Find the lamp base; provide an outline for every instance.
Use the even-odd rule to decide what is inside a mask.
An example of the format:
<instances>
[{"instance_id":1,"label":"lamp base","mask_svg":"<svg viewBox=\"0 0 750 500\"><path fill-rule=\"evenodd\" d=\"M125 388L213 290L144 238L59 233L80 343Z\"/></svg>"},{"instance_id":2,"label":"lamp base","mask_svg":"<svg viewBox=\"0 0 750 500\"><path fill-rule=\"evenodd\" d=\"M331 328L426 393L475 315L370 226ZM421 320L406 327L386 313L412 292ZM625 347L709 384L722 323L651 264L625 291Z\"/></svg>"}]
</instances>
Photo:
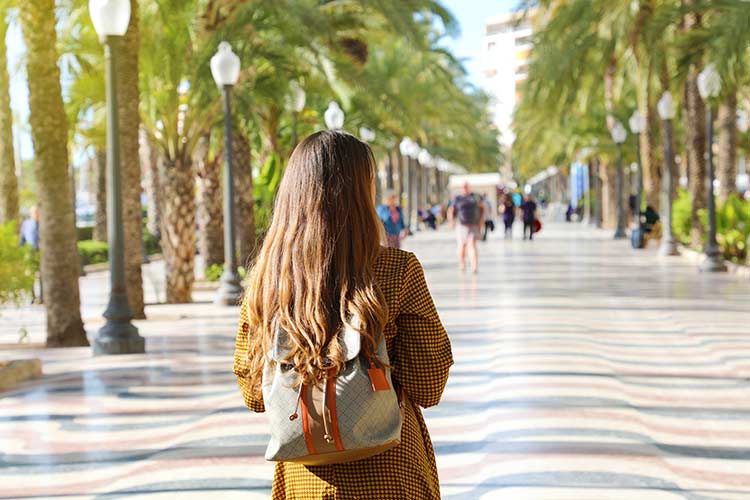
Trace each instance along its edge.
<instances>
[{"instance_id":1,"label":"lamp base","mask_svg":"<svg viewBox=\"0 0 750 500\"><path fill-rule=\"evenodd\" d=\"M728 269L723 260L719 255L707 255L706 257L700 265L699 268L701 272L713 273L720 272L726 272Z\"/></svg>"},{"instance_id":2,"label":"lamp base","mask_svg":"<svg viewBox=\"0 0 750 500\"><path fill-rule=\"evenodd\" d=\"M663 239L661 244L659 248L658 255L661 256L679 256L680 254L678 250L677 246L674 240L670 239Z\"/></svg>"},{"instance_id":3,"label":"lamp base","mask_svg":"<svg viewBox=\"0 0 750 500\"><path fill-rule=\"evenodd\" d=\"M214 303L216 305L231 306L235 306L239 305L243 294L243 289L240 283L239 276L234 272L225 270L222 274L220 284Z\"/></svg>"},{"instance_id":4,"label":"lamp base","mask_svg":"<svg viewBox=\"0 0 750 500\"><path fill-rule=\"evenodd\" d=\"M145 353L145 339L139 335L136 327L129 322L113 322L109 321L99 330L98 335L93 344L93 355L139 354Z\"/></svg>"}]
</instances>

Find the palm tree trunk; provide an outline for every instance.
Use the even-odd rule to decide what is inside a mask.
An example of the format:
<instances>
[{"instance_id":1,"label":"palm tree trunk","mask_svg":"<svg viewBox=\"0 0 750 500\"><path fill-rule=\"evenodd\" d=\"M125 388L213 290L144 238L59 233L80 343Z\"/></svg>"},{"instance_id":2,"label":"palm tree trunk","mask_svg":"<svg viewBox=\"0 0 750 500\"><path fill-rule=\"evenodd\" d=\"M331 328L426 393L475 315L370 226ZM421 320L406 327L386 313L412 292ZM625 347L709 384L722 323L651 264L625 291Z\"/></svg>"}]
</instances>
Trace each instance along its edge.
<instances>
[{"instance_id":1,"label":"palm tree trunk","mask_svg":"<svg viewBox=\"0 0 750 500\"><path fill-rule=\"evenodd\" d=\"M157 151L144 129L141 128L139 144L140 145L139 152L146 196L148 202L146 228L151 235L158 238L160 234L160 225L161 215L160 204L161 198L159 189L158 156Z\"/></svg>"},{"instance_id":2,"label":"palm tree trunk","mask_svg":"<svg viewBox=\"0 0 750 500\"><path fill-rule=\"evenodd\" d=\"M705 122L705 108L697 87L697 77L699 70L694 66L689 69L688 77L685 83L686 127L686 141L688 145L688 166L689 188L692 197L691 228L691 245L696 248L702 247L705 229L702 224L698 212L706 207L705 164L704 158L706 137Z\"/></svg>"},{"instance_id":3,"label":"palm tree trunk","mask_svg":"<svg viewBox=\"0 0 750 500\"><path fill-rule=\"evenodd\" d=\"M615 166L604 160L600 162L599 168L602 185L602 227L612 229L616 227L617 223L616 209L617 203L617 194L615 188ZM615 126L614 107L614 83L617 61L616 55L612 54L604 76L604 86L605 108L607 112L606 119L608 129L611 130Z\"/></svg>"},{"instance_id":4,"label":"palm tree trunk","mask_svg":"<svg viewBox=\"0 0 750 500\"><path fill-rule=\"evenodd\" d=\"M608 229L614 229L617 225L617 211L616 207L617 195L615 187L616 167L608 161L602 160L599 165L600 176L602 187L601 199L602 207L602 227Z\"/></svg>"},{"instance_id":5,"label":"palm tree trunk","mask_svg":"<svg viewBox=\"0 0 750 500\"><path fill-rule=\"evenodd\" d=\"M195 160L197 175L197 214L199 233L199 251L203 258L205 267L222 264L224 259L223 218L223 198L221 182L219 154L210 159L209 154L210 137L206 135L199 140L195 154Z\"/></svg>"},{"instance_id":6,"label":"palm tree trunk","mask_svg":"<svg viewBox=\"0 0 750 500\"><path fill-rule=\"evenodd\" d=\"M162 158L159 163L160 178L159 182L162 201L162 215L160 227L161 237L161 245L164 256L166 271L166 303L190 303L192 299L192 288L194 281L194 266L196 242L195 225L195 173L191 160L172 160Z\"/></svg>"},{"instance_id":7,"label":"palm tree trunk","mask_svg":"<svg viewBox=\"0 0 750 500\"><path fill-rule=\"evenodd\" d=\"M78 279L80 270L76 241L73 200L71 196L67 146L68 126L61 93L60 72L57 63L54 0L26 0L19 3L24 38L27 50L26 54L29 94L30 120L35 155L34 166L40 205L40 229L41 273L44 286L44 301L47 311L47 347L89 346L81 317Z\"/></svg>"},{"instance_id":8,"label":"palm tree trunk","mask_svg":"<svg viewBox=\"0 0 750 500\"><path fill-rule=\"evenodd\" d=\"M599 228L603 227L603 194L601 174L600 173L603 169L601 160L595 157L591 163L592 167L591 171L592 187L594 198L594 224Z\"/></svg>"},{"instance_id":9,"label":"palm tree trunk","mask_svg":"<svg viewBox=\"0 0 750 500\"><path fill-rule=\"evenodd\" d=\"M116 59L116 71L117 79L121 170L124 243L126 284L129 304L136 319L145 319L141 266L143 262L142 243L141 172L139 153L139 125L140 121L139 110L139 33L138 0L131 0L131 15L128 31L120 43L119 55Z\"/></svg>"},{"instance_id":10,"label":"palm tree trunk","mask_svg":"<svg viewBox=\"0 0 750 500\"><path fill-rule=\"evenodd\" d=\"M647 75L640 83L638 110L645 119L645 128L639 135L640 151L641 155L639 161L643 178L643 189L648 206L649 205L658 211L660 207L661 183L662 175L658 154L659 150L657 132L657 118L653 102L653 91L650 85L650 71L646 71Z\"/></svg>"},{"instance_id":11,"label":"palm tree trunk","mask_svg":"<svg viewBox=\"0 0 750 500\"><path fill-rule=\"evenodd\" d=\"M686 145L688 165L688 177L689 189L692 199L691 230L691 245L696 248L702 247L703 235L705 231L699 217L699 210L706 208L705 163L706 119L705 115L706 111L697 86L697 77L700 71L695 65L691 65L684 86L685 127L686 131ZM684 30L688 32L701 28L701 16L695 12L690 12L684 16ZM686 2L686 6L690 7L694 2Z\"/></svg>"},{"instance_id":12,"label":"palm tree trunk","mask_svg":"<svg viewBox=\"0 0 750 500\"><path fill-rule=\"evenodd\" d=\"M9 76L7 70L7 63L5 39L8 25L4 14L0 22L0 224L18 220L19 214L19 203L18 182L15 169L15 157L12 130L13 115L10 107L9 86Z\"/></svg>"},{"instance_id":13,"label":"palm tree trunk","mask_svg":"<svg viewBox=\"0 0 750 500\"><path fill-rule=\"evenodd\" d=\"M232 139L233 155L233 164L235 199L235 214L236 236L238 240L239 264L246 267L254 256L256 245L256 234L254 212L253 179L252 174L251 148L249 140L245 134L235 132Z\"/></svg>"},{"instance_id":14,"label":"palm tree trunk","mask_svg":"<svg viewBox=\"0 0 750 500\"><path fill-rule=\"evenodd\" d=\"M681 169L687 169L687 162L683 162L681 157L677 157L672 163L673 168L671 173L672 177L671 190L669 194L671 200L675 200L679 184L679 180L681 176ZM659 72L660 90L662 93L670 91L670 86L671 80L666 59L662 58ZM664 145L662 145L661 151L657 151L659 160L658 161L660 165L666 165L666 159L663 155ZM666 150L674 152L674 134L670 134L669 138L672 142ZM662 172L661 181L666 172ZM656 126L652 130L656 132ZM665 197L663 201L668 201Z\"/></svg>"},{"instance_id":15,"label":"palm tree trunk","mask_svg":"<svg viewBox=\"0 0 750 500\"><path fill-rule=\"evenodd\" d=\"M407 159L401 155L400 151L396 150L395 155L396 163L395 161L396 170L398 178L398 183L397 194L398 198L397 202L400 206L403 201L403 196L405 192L406 186L405 176L407 171L405 166Z\"/></svg>"},{"instance_id":16,"label":"palm tree trunk","mask_svg":"<svg viewBox=\"0 0 750 500\"><path fill-rule=\"evenodd\" d=\"M642 176L643 188L647 204L651 206L658 211L660 207L661 181L662 174L661 170L659 139L657 131L657 118L654 104L656 99L652 83L655 69L653 59L647 54L650 49L644 39L645 29L648 20L654 16L655 0L638 0L638 11L633 23L629 42L636 59L636 87L638 112L645 118L645 127L639 135L640 156L639 161Z\"/></svg>"},{"instance_id":17,"label":"palm tree trunk","mask_svg":"<svg viewBox=\"0 0 750 500\"><path fill-rule=\"evenodd\" d=\"M96 241L108 242L106 215L106 152L102 147L95 151L95 160L97 176L96 203L96 210L94 232L93 236Z\"/></svg>"},{"instance_id":18,"label":"palm tree trunk","mask_svg":"<svg viewBox=\"0 0 750 500\"><path fill-rule=\"evenodd\" d=\"M394 190L394 159L396 156L395 150L389 150L387 154L386 173L386 190Z\"/></svg>"},{"instance_id":19,"label":"palm tree trunk","mask_svg":"<svg viewBox=\"0 0 750 500\"><path fill-rule=\"evenodd\" d=\"M719 130L718 145L719 146L717 166L717 177L720 182L718 193L719 200L723 202L727 199L730 194L736 192L737 158L737 150L738 132L736 120L737 110L737 96L736 91L731 91L721 104L718 111L718 126Z\"/></svg>"}]
</instances>

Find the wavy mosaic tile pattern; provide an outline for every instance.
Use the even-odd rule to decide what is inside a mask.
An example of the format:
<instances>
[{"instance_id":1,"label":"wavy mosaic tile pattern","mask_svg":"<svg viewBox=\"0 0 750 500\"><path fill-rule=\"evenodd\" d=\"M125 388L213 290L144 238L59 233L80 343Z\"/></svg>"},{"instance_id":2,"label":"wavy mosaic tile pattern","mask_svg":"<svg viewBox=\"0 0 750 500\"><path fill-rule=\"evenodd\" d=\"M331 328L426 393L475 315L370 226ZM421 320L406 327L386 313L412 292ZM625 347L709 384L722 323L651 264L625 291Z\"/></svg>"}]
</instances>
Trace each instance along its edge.
<instances>
[{"instance_id":1,"label":"wavy mosaic tile pattern","mask_svg":"<svg viewBox=\"0 0 750 500\"><path fill-rule=\"evenodd\" d=\"M445 499L687 499L750 499L750 284L729 276L703 276L683 260L660 261L651 250L635 253L624 243L577 226L549 225L534 244L493 240L482 245L480 275L459 274L450 233L421 234L408 243L424 263L430 286L452 339L456 361L442 404L425 412L433 436ZM217 309L207 303L188 306L150 306L151 321L138 324L147 338L149 355L94 358L84 349L44 352L46 379L0 395L0 499L142 499L269 498L272 467L262 459L267 439L265 417L245 411L230 371L236 310Z\"/></svg>"}]
</instances>

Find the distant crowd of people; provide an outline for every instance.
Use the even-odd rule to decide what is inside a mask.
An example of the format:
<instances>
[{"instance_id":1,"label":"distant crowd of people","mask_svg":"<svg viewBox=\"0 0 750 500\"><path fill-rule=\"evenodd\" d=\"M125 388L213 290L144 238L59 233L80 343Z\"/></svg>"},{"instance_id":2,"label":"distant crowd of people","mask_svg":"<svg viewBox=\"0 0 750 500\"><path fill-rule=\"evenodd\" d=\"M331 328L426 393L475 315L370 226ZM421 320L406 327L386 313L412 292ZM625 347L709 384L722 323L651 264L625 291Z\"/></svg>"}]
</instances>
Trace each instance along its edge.
<instances>
[{"instance_id":1,"label":"distant crowd of people","mask_svg":"<svg viewBox=\"0 0 750 500\"><path fill-rule=\"evenodd\" d=\"M523 222L523 240L533 240L535 234L541 230L541 224L537 202L531 194L522 195L517 192L503 192L499 194L497 210L493 210L493 205L486 195L475 193L467 182L462 186L460 194L453 197L444 205L438 204L422 207L417 210L418 221L424 228L436 230L444 221L454 228L456 234L459 269L464 272L468 255L470 269L475 274L478 269L478 260L477 241L487 239L489 233L495 230L495 214L503 218L505 239L512 239L514 222L518 216ZM385 194L385 203L377 207L377 212L384 226L386 238L385 245L394 248L400 248L401 243L410 233L408 222L404 216L403 209L399 206L397 193L389 189Z\"/></svg>"}]
</instances>

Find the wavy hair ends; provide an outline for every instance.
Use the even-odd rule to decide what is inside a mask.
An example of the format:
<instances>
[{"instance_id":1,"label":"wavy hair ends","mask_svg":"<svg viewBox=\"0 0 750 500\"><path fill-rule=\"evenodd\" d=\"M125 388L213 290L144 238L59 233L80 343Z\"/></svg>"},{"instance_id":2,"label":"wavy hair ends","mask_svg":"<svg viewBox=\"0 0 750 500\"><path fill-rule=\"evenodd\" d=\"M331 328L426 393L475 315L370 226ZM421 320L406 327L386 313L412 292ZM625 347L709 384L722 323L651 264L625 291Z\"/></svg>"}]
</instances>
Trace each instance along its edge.
<instances>
[{"instance_id":1,"label":"wavy hair ends","mask_svg":"<svg viewBox=\"0 0 750 500\"><path fill-rule=\"evenodd\" d=\"M331 340L354 315L360 319L359 331L364 338L363 347L373 352L387 321L387 308L384 296L376 282L373 267L379 255L383 229L374 206L375 159L369 146L349 134L336 131L322 131L309 136L298 145L291 156L278 191L271 223L254 265L246 293L246 300L249 323L247 378L255 391L259 392L265 356L271 345L277 323L289 334L291 351L287 361L295 366L302 383L317 384L326 378L331 370L338 372L345 364L339 343Z\"/></svg>"}]
</instances>

